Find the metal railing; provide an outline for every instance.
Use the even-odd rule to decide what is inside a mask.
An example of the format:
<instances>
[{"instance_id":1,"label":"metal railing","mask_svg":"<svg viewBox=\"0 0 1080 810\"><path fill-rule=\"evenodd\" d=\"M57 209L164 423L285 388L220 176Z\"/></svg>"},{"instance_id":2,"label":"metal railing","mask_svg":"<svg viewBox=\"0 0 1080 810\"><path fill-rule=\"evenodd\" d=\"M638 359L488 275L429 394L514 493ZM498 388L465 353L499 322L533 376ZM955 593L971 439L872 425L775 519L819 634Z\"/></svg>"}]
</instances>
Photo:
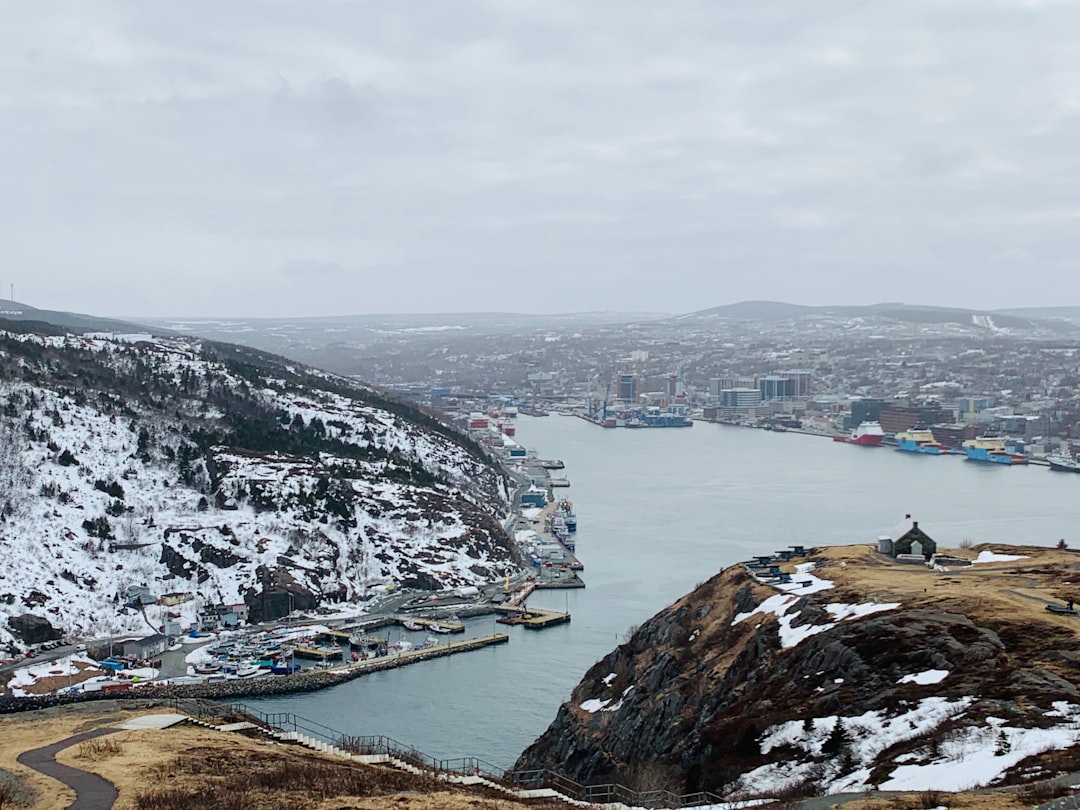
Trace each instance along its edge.
<instances>
[{"instance_id":1,"label":"metal railing","mask_svg":"<svg viewBox=\"0 0 1080 810\"><path fill-rule=\"evenodd\" d=\"M384 735L350 735L291 712L265 712L240 702L221 702L179 698L174 701L177 710L199 719L209 717L247 721L269 730L302 734L350 753L365 755L384 755L437 774L477 775L509 788L522 789L550 788L571 799L596 804L620 802L628 805L651 808L687 808L724 802L724 797L708 792L680 794L665 790L638 791L616 783L583 785L550 769L521 770L503 769L478 757L435 758L411 746Z\"/></svg>"}]
</instances>

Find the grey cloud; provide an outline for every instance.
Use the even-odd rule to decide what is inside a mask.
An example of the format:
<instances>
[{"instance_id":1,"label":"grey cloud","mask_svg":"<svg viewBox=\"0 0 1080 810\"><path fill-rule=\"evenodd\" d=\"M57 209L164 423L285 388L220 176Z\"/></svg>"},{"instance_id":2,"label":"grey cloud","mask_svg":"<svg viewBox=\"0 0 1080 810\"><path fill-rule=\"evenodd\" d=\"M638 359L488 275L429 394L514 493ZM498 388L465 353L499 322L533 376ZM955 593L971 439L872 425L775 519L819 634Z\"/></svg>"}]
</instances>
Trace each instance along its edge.
<instances>
[{"instance_id":1,"label":"grey cloud","mask_svg":"<svg viewBox=\"0 0 1080 810\"><path fill-rule=\"evenodd\" d=\"M1041 290L1053 288L1057 299L1080 296L1080 280L1060 270L1080 254L1075 225L1080 188L1080 66L1072 38L1080 19L1076 4L914 0L904 4L715 2L431 0L394 4L369 2L132 4L103 0L92 7L42 3L11 5L0 35L0 264L35 305L127 313L220 315L503 308L547 310L621 308L682 310L767 294L759 279L773 279L772 290L808 303L880 300L879 277L898 273L912 288L889 294L930 303L982 306L1043 302ZM1026 290L993 281L1030 253ZM507 278L521 281L521 300L507 301Z\"/></svg>"},{"instance_id":2,"label":"grey cloud","mask_svg":"<svg viewBox=\"0 0 1080 810\"><path fill-rule=\"evenodd\" d=\"M279 266L278 271L283 276L298 277L312 279L329 279L338 278L348 275L349 271L338 263L313 260L294 260L286 262Z\"/></svg>"}]
</instances>

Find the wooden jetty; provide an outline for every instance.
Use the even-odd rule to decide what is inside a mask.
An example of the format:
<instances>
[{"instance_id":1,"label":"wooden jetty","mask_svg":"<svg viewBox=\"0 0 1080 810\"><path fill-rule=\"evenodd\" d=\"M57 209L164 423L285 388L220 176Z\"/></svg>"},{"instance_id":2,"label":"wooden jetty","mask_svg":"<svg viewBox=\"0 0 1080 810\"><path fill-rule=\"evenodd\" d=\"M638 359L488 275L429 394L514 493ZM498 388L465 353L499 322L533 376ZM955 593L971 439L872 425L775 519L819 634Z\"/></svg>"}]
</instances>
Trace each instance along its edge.
<instances>
[{"instance_id":1,"label":"wooden jetty","mask_svg":"<svg viewBox=\"0 0 1080 810\"><path fill-rule=\"evenodd\" d=\"M497 606L496 611L503 615L495 621L501 624L510 625L520 625L528 629L533 629L537 630L569 622L571 618L570 613L506 606Z\"/></svg>"}]
</instances>

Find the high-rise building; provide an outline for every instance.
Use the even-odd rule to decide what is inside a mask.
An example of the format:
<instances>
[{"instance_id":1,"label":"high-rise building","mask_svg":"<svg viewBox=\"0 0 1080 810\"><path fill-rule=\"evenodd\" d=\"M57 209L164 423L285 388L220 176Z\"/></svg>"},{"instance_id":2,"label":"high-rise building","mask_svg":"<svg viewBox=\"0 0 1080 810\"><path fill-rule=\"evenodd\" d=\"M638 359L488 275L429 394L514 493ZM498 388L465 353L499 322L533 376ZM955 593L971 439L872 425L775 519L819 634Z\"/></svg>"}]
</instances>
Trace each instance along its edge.
<instances>
[{"instance_id":1,"label":"high-rise building","mask_svg":"<svg viewBox=\"0 0 1080 810\"><path fill-rule=\"evenodd\" d=\"M712 399L720 399L722 391L737 388L756 388L757 384L755 379L751 378L731 377L715 377L709 380L709 394Z\"/></svg>"},{"instance_id":2,"label":"high-rise building","mask_svg":"<svg viewBox=\"0 0 1080 810\"><path fill-rule=\"evenodd\" d=\"M769 375L758 379L758 388L762 401L781 399L787 399L795 397L796 381L780 375Z\"/></svg>"},{"instance_id":3,"label":"high-rise building","mask_svg":"<svg viewBox=\"0 0 1080 810\"><path fill-rule=\"evenodd\" d=\"M848 429L856 427L863 422L872 421L878 421L882 410L886 404L882 399L866 398L852 401L851 406L851 413L850 424L847 425Z\"/></svg>"},{"instance_id":4,"label":"high-rise building","mask_svg":"<svg viewBox=\"0 0 1080 810\"><path fill-rule=\"evenodd\" d=\"M799 398L809 397L811 393L811 389L812 371L801 369L782 371L778 375L786 378L794 383L794 392L792 396Z\"/></svg>"},{"instance_id":5,"label":"high-rise building","mask_svg":"<svg viewBox=\"0 0 1080 810\"><path fill-rule=\"evenodd\" d=\"M760 390L752 388L732 388L721 391L720 402L721 407L743 409L757 407L761 405L762 399Z\"/></svg>"}]
</instances>

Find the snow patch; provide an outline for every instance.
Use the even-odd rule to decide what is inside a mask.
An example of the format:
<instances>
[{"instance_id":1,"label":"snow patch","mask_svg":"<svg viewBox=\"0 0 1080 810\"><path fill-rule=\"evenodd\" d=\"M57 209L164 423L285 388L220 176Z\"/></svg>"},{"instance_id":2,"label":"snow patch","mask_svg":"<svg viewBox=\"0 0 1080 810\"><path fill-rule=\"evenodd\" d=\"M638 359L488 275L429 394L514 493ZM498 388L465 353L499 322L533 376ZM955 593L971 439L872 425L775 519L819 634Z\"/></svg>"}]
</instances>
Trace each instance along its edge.
<instances>
[{"instance_id":1,"label":"snow patch","mask_svg":"<svg viewBox=\"0 0 1080 810\"><path fill-rule=\"evenodd\" d=\"M913 683L921 685L926 685L939 683L951 673L946 670L938 670L934 669L925 671L920 673L908 674L899 679L898 683Z\"/></svg>"},{"instance_id":2,"label":"snow patch","mask_svg":"<svg viewBox=\"0 0 1080 810\"><path fill-rule=\"evenodd\" d=\"M984 550L980 552L972 564L976 564L1002 562L1011 562L1028 558L1024 555L1015 555L1001 554Z\"/></svg>"}]
</instances>

